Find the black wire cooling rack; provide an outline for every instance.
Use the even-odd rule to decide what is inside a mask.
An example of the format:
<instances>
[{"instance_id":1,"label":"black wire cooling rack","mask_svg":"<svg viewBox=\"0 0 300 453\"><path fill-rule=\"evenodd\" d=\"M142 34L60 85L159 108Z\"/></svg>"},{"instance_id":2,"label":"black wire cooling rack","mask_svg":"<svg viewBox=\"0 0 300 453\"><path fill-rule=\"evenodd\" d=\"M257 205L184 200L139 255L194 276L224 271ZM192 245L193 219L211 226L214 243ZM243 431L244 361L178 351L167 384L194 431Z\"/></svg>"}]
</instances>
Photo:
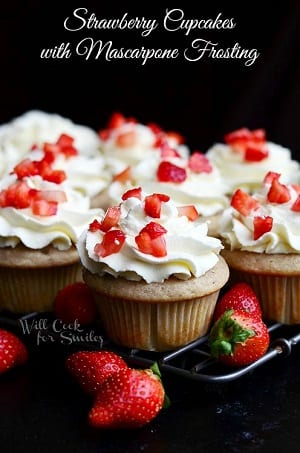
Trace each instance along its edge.
<instances>
[{"instance_id":1,"label":"black wire cooling rack","mask_svg":"<svg viewBox=\"0 0 300 453\"><path fill-rule=\"evenodd\" d=\"M161 371L175 374L187 378L206 383L223 383L237 379L277 357L286 358L292 353L294 347L300 342L300 325L286 326L279 323L269 323L268 328L270 335L270 345L267 352L258 360L247 366L234 368L223 365L211 356L208 345L208 336L202 337L184 346L172 351L161 353L128 348L117 345L103 335L99 326L93 326L93 332L97 332L97 337L101 338L101 342L92 345L88 340L77 341L69 346L68 350L77 349L104 349L119 353L131 366L148 367L157 362ZM31 324L35 321L35 326L39 327L39 320L43 321L39 328L43 330L43 336L48 335L52 342L60 342L62 333L53 330L53 319L51 314L30 313L23 316L13 316L4 313L0 315L0 325L13 328L24 335L29 334L33 337L38 335L38 327L29 332L24 332L24 322ZM89 333L86 329L82 338L88 338Z\"/></svg>"}]
</instances>

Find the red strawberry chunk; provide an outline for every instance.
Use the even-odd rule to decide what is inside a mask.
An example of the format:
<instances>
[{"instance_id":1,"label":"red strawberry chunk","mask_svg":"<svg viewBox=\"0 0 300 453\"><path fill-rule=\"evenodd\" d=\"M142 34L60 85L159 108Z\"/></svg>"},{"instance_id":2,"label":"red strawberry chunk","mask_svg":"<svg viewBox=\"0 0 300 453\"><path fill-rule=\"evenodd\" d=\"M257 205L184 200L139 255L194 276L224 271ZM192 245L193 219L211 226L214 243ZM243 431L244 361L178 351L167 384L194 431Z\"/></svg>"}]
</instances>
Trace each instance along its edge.
<instances>
[{"instance_id":1,"label":"red strawberry chunk","mask_svg":"<svg viewBox=\"0 0 300 453\"><path fill-rule=\"evenodd\" d=\"M231 201L231 206L241 213L242 215L247 216L251 213L251 211L258 209L259 205L258 201L256 200L250 195L246 192L245 192L241 189L237 189L233 195Z\"/></svg>"},{"instance_id":2,"label":"red strawberry chunk","mask_svg":"<svg viewBox=\"0 0 300 453\"><path fill-rule=\"evenodd\" d=\"M224 138L225 143L229 145L232 145L238 149L243 149L243 148L250 138L251 137L251 133L249 129L247 128L240 128L225 135Z\"/></svg>"},{"instance_id":3,"label":"red strawberry chunk","mask_svg":"<svg viewBox=\"0 0 300 453\"><path fill-rule=\"evenodd\" d=\"M21 209L29 207L31 203L32 194L30 188L25 181L17 181L9 186L8 188L1 191L0 203L1 207L8 207L10 206L19 209Z\"/></svg>"},{"instance_id":4,"label":"red strawberry chunk","mask_svg":"<svg viewBox=\"0 0 300 453\"><path fill-rule=\"evenodd\" d=\"M47 201L43 199L38 200L38 199L32 201L31 206L33 214L41 216L49 216L56 215L57 211L57 204L59 203L52 201Z\"/></svg>"},{"instance_id":5,"label":"red strawberry chunk","mask_svg":"<svg viewBox=\"0 0 300 453\"><path fill-rule=\"evenodd\" d=\"M166 159L174 157L180 157L180 154L173 148L171 148L167 142L162 142L160 146L161 150L161 157L162 159Z\"/></svg>"},{"instance_id":6,"label":"red strawberry chunk","mask_svg":"<svg viewBox=\"0 0 300 453\"><path fill-rule=\"evenodd\" d=\"M135 145L135 144L137 140L136 132L133 130L125 132L119 134L116 138L116 145L121 148L127 148Z\"/></svg>"},{"instance_id":7,"label":"red strawberry chunk","mask_svg":"<svg viewBox=\"0 0 300 453\"><path fill-rule=\"evenodd\" d=\"M26 158L19 163L14 167L13 172L17 175L18 179L21 179L28 176L31 176L39 174L39 170L37 165L36 162L28 158Z\"/></svg>"},{"instance_id":8,"label":"red strawberry chunk","mask_svg":"<svg viewBox=\"0 0 300 453\"><path fill-rule=\"evenodd\" d=\"M170 140L174 141L178 144L183 144L184 142L184 138L181 134L176 131L167 131L166 134L168 140Z\"/></svg>"},{"instance_id":9,"label":"red strawberry chunk","mask_svg":"<svg viewBox=\"0 0 300 453\"><path fill-rule=\"evenodd\" d=\"M150 216L154 218L159 218L161 213L161 203L169 201L169 196L167 195L154 193L154 194L145 197L145 205L144 207L146 215Z\"/></svg>"},{"instance_id":10,"label":"red strawberry chunk","mask_svg":"<svg viewBox=\"0 0 300 453\"><path fill-rule=\"evenodd\" d=\"M254 162L258 162L268 157L269 153L267 148L263 145L252 142L247 145L245 150L244 159L247 161Z\"/></svg>"},{"instance_id":11,"label":"red strawberry chunk","mask_svg":"<svg viewBox=\"0 0 300 453\"><path fill-rule=\"evenodd\" d=\"M120 183L124 183L131 180L131 166L129 166L124 169L124 170L117 174L113 176L113 181L119 181Z\"/></svg>"},{"instance_id":12,"label":"red strawberry chunk","mask_svg":"<svg viewBox=\"0 0 300 453\"><path fill-rule=\"evenodd\" d=\"M185 181L187 177L187 174L185 168L180 167L172 163L167 161L162 161L164 162L161 162L157 170L157 177L158 181L162 182L166 182L181 183Z\"/></svg>"},{"instance_id":13,"label":"red strawberry chunk","mask_svg":"<svg viewBox=\"0 0 300 453\"><path fill-rule=\"evenodd\" d=\"M293 204L291 208L292 211L296 212L300 212L300 194L299 194L296 200Z\"/></svg>"},{"instance_id":14,"label":"red strawberry chunk","mask_svg":"<svg viewBox=\"0 0 300 453\"><path fill-rule=\"evenodd\" d=\"M72 147L74 143L75 139L67 134L62 133L58 139L56 143L59 146L63 148L66 147Z\"/></svg>"},{"instance_id":15,"label":"red strawberry chunk","mask_svg":"<svg viewBox=\"0 0 300 453\"><path fill-rule=\"evenodd\" d=\"M121 197L123 201L127 200L129 198L133 197L137 198L141 200L142 192L141 186L136 188L130 189L125 192Z\"/></svg>"},{"instance_id":16,"label":"red strawberry chunk","mask_svg":"<svg viewBox=\"0 0 300 453\"><path fill-rule=\"evenodd\" d=\"M103 237L102 242L95 245L94 251L97 255L101 257L105 257L119 252L124 244L126 237L123 231L117 229L111 230L105 233Z\"/></svg>"},{"instance_id":17,"label":"red strawberry chunk","mask_svg":"<svg viewBox=\"0 0 300 453\"><path fill-rule=\"evenodd\" d=\"M192 221L196 220L199 216L199 214L195 206L193 205L187 205L185 206L181 206L177 207L179 217L180 216L185 216L191 221Z\"/></svg>"},{"instance_id":18,"label":"red strawberry chunk","mask_svg":"<svg viewBox=\"0 0 300 453\"><path fill-rule=\"evenodd\" d=\"M272 203L276 203L281 204L289 201L291 197L289 190L287 186L283 184L281 184L277 178L274 178L271 184L271 186L267 195L268 201Z\"/></svg>"},{"instance_id":19,"label":"red strawberry chunk","mask_svg":"<svg viewBox=\"0 0 300 453\"><path fill-rule=\"evenodd\" d=\"M107 127L109 129L113 129L118 128L124 124L126 123L126 119L124 115L119 112L114 112L111 116L108 122Z\"/></svg>"},{"instance_id":20,"label":"red strawberry chunk","mask_svg":"<svg viewBox=\"0 0 300 453\"><path fill-rule=\"evenodd\" d=\"M145 226L135 238L135 240L139 250L143 253L152 255L156 257L162 257L167 255L166 244L164 235L167 231L163 226L155 222L150 222Z\"/></svg>"},{"instance_id":21,"label":"red strawberry chunk","mask_svg":"<svg viewBox=\"0 0 300 453\"><path fill-rule=\"evenodd\" d=\"M120 219L120 207L118 206L112 206L107 209L104 217L102 221L101 220L100 229L101 231L105 232L109 230L117 225Z\"/></svg>"},{"instance_id":22,"label":"red strawberry chunk","mask_svg":"<svg viewBox=\"0 0 300 453\"><path fill-rule=\"evenodd\" d=\"M62 183L66 178L66 174L64 170L47 170L41 175L45 180L58 184Z\"/></svg>"},{"instance_id":23,"label":"red strawberry chunk","mask_svg":"<svg viewBox=\"0 0 300 453\"><path fill-rule=\"evenodd\" d=\"M190 157L189 160L188 165L191 170L196 173L200 173L204 172L205 173L209 173L213 170L209 160L203 153L196 151L194 151Z\"/></svg>"},{"instance_id":24,"label":"red strawberry chunk","mask_svg":"<svg viewBox=\"0 0 300 453\"><path fill-rule=\"evenodd\" d=\"M88 230L92 232L101 231L101 222L100 222L96 219L94 219L89 225L89 226Z\"/></svg>"},{"instance_id":25,"label":"red strawberry chunk","mask_svg":"<svg viewBox=\"0 0 300 453\"><path fill-rule=\"evenodd\" d=\"M253 236L254 240L256 240L260 238L264 233L271 231L273 224L273 218L270 216L260 217L262 216L255 216L253 220L254 230Z\"/></svg>"},{"instance_id":26,"label":"red strawberry chunk","mask_svg":"<svg viewBox=\"0 0 300 453\"><path fill-rule=\"evenodd\" d=\"M276 172L270 171L265 175L265 176L263 180L263 184L271 184L274 179L279 179L281 175L279 175L281 174Z\"/></svg>"}]
</instances>

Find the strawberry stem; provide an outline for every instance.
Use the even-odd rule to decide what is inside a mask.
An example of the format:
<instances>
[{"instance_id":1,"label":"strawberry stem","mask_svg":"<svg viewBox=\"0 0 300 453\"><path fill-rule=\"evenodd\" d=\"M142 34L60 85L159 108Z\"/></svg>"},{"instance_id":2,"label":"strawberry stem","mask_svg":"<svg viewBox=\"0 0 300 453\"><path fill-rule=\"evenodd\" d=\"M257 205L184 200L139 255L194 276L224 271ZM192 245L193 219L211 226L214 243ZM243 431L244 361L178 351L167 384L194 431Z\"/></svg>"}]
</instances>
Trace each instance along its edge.
<instances>
[{"instance_id":1,"label":"strawberry stem","mask_svg":"<svg viewBox=\"0 0 300 453\"><path fill-rule=\"evenodd\" d=\"M210 333L208 342L210 347L211 353L213 357L217 358L221 355L233 355L235 347L237 343L244 343L247 339L256 335L255 331L252 329L246 328L242 326L235 320L231 316L234 312L234 310L227 310L216 322L213 326Z\"/></svg>"},{"instance_id":2,"label":"strawberry stem","mask_svg":"<svg viewBox=\"0 0 300 453\"><path fill-rule=\"evenodd\" d=\"M161 375L161 373L157 362L154 362L150 368L154 374L158 377L161 382L162 382ZM164 409L168 408L171 404L171 402L168 396L164 392L164 400L163 407Z\"/></svg>"}]
</instances>

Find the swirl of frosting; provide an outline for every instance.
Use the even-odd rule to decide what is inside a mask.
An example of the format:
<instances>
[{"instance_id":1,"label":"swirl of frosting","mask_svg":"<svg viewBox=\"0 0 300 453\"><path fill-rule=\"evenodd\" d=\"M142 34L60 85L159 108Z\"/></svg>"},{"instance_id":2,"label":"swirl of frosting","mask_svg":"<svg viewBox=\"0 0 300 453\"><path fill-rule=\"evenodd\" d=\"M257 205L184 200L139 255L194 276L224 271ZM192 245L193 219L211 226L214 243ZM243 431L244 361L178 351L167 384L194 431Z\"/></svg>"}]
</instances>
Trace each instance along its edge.
<instances>
[{"instance_id":1,"label":"swirl of frosting","mask_svg":"<svg viewBox=\"0 0 300 453\"><path fill-rule=\"evenodd\" d=\"M279 180L280 174L270 172L271 178L267 178L262 184L260 189L251 196L238 189L234 194L232 198L232 206L224 211L220 223L221 236L226 247L228 247L232 250L241 250L253 252L273 254L282 253L300 253L300 186L293 184L282 184ZM242 208L238 199L246 201L242 203ZM246 207L252 205L251 209Z\"/></svg>"},{"instance_id":2,"label":"swirl of frosting","mask_svg":"<svg viewBox=\"0 0 300 453\"><path fill-rule=\"evenodd\" d=\"M165 201L161 201L161 209L159 217L152 218L146 211L145 202L147 195L141 190L141 197L131 196L123 200L119 205L120 215L118 222L110 231L121 231L124 238L123 246L115 252L99 255L97 247L105 242L106 231L90 228L80 236L77 246L82 263L90 272L101 275L107 273L117 277L122 277L129 280L144 280L149 283L154 282L161 282L173 276L179 279L186 279L192 276L198 277L204 274L218 262L218 255L222 247L221 240L207 235L208 228L207 224L189 220L185 215L180 215L176 206L166 195L162 196ZM157 256L149 251L141 250L136 239L150 222L154 222L156 227L162 230L166 251L162 256ZM103 217L98 218L99 223L103 222Z\"/></svg>"},{"instance_id":3,"label":"swirl of frosting","mask_svg":"<svg viewBox=\"0 0 300 453\"><path fill-rule=\"evenodd\" d=\"M131 169L131 185L134 186L138 185L143 187L144 191L148 193L161 192L169 195L177 206L190 204L194 205L201 216L210 216L219 213L229 205L229 198L226 196L227 188L217 168L210 165L208 171L193 171L189 164L189 158L175 157L164 159L158 154L145 159ZM171 168L182 170L185 172L185 177L180 181L172 181L172 174L168 180L162 181L158 174L158 169L163 161L169 161L174 167ZM117 181L111 184L108 188L108 195L111 203L118 203L124 189L124 185ZM128 181L126 187L129 188Z\"/></svg>"},{"instance_id":4,"label":"swirl of frosting","mask_svg":"<svg viewBox=\"0 0 300 453\"><path fill-rule=\"evenodd\" d=\"M21 159L26 155L33 145L41 146L45 142L55 142L62 133L68 134L74 138L76 147L80 154L90 156L99 155L99 147L100 141L97 133L89 127L73 123L70 119L58 115L37 110L31 110L5 124L0 126L0 148L1 164L2 168L0 168L1 175L8 171Z\"/></svg>"},{"instance_id":5,"label":"swirl of frosting","mask_svg":"<svg viewBox=\"0 0 300 453\"><path fill-rule=\"evenodd\" d=\"M39 249L51 244L56 248L60 250L68 250L72 245L77 243L78 238L87 227L93 218L103 211L100 209L90 209L90 199L69 187L67 183L58 184L44 180L38 175L35 176L26 177L22 180L33 193L38 193L45 194L52 197L60 197L64 194L61 202L57 203L57 210L55 214L47 215L35 215L31 207L21 208L13 206L0 207L0 247L15 247L18 243L22 243L27 247L33 249ZM0 185L1 193L16 183L17 179L16 175L12 174L2 180Z\"/></svg>"},{"instance_id":6,"label":"swirl of frosting","mask_svg":"<svg viewBox=\"0 0 300 453\"><path fill-rule=\"evenodd\" d=\"M299 171L299 163L291 158L291 151L287 148L271 142L266 142L266 149L269 151L266 157L258 161L246 161L242 152L237 152L231 145L219 143L215 144L207 151L207 155L211 161L219 170L221 175L229 189L229 193L233 193L235 189L239 187L251 192L258 189L265 174L269 171L280 172L282 175L282 180L286 182L294 182L295 173Z\"/></svg>"}]
</instances>

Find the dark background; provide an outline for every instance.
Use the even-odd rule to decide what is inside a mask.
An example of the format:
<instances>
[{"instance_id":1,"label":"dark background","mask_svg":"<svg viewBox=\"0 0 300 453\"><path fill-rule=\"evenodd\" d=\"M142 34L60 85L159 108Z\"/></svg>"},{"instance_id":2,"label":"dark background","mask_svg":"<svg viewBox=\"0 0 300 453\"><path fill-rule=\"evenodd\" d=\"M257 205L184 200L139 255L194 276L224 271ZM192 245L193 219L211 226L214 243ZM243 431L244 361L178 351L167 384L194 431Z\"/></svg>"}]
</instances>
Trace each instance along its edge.
<instances>
[{"instance_id":1,"label":"dark background","mask_svg":"<svg viewBox=\"0 0 300 453\"><path fill-rule=\"evenodd\" d=\"M269 140L291 147L294 157L299 158L300 128L298 124L300 113L300 66L299 62L300 46L300 4L299 0L280 2L266 1L238 2L159 2L154 4L145 1L134 7L133 2L83 1L79 2L35 1L12 1L0 7L1 59L1 83L0 122L6 122L30 109L34 108L63 115L78 123L85 124L96 129L103 127L112 111L119 110L126 115L135 117L141 122L154 121L166 129L172 129L181 132L192 149L206 150L214 141L222 140L224 133L242 126L266 128ZM70 59L40 59L41 49L69 42L73 49L80 40L88 36L105 41L112 40L114 47L178 47L181 51L196 38L210 39L219 43L219 47L232 47L236 41L244 48L257 48L261 55L252 66L246 67L243 60L213 60L206 57L193 63L183 59L149 61L143 67L139 60L125 60L106 62L103 57L86 61L74 53ZM161 26L149 36L142 39L138 31L98 30L81 30L73 33L64 29L64 21L77 7L85 7L99 18L121 17L126 12L133 17L156 18ZM232 30L195 30L186 37L183 31L169 32L163 29L162 22L166 9L181 8L186 18L215 18L220 11L224 19L234 17L236 27Z\"/></svg>"}]
</instances>

